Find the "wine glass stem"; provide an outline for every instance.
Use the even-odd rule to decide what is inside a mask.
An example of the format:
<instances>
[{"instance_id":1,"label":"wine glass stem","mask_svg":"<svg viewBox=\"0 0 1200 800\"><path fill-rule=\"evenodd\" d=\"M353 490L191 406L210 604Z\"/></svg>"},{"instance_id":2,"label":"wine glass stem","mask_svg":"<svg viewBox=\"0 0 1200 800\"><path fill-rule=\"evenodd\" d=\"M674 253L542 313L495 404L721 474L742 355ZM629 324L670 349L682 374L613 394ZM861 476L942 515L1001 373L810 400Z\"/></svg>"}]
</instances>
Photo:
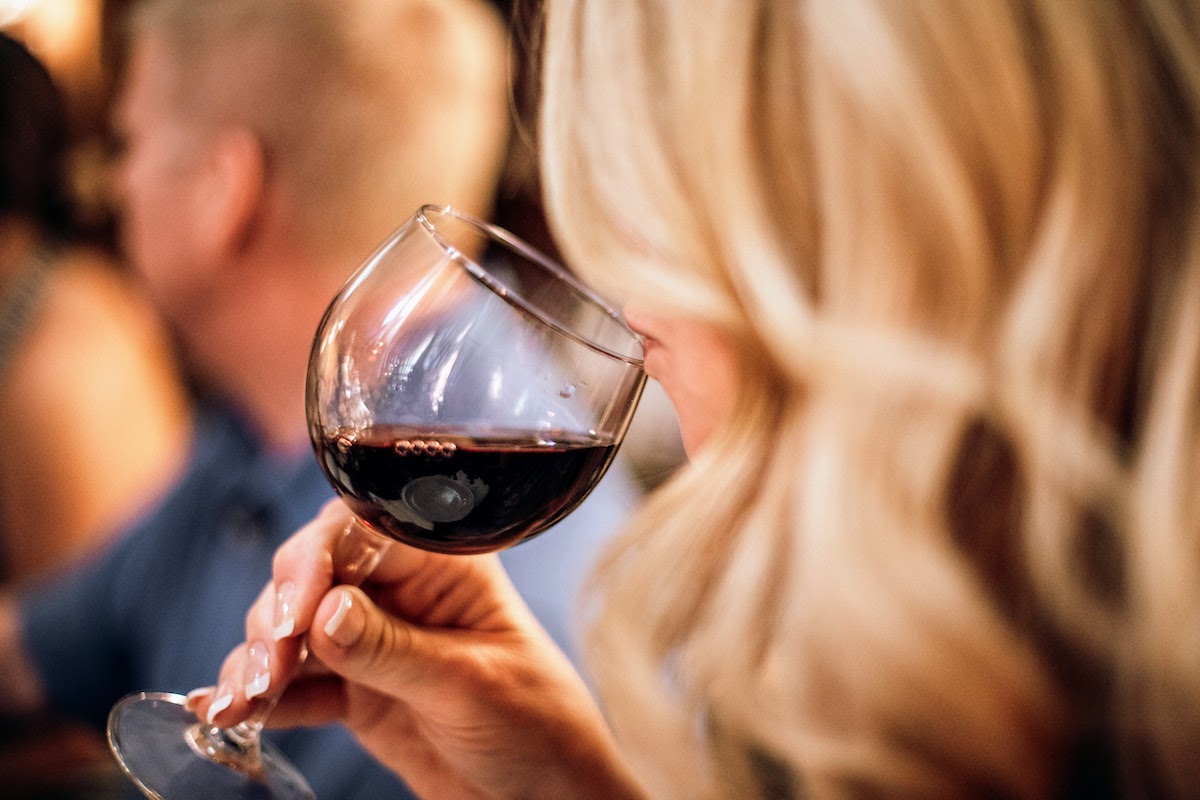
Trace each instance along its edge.
<instances>
[{"instance_id":1,"label":"wine glass stem","mask_svg":"<svg viewBox=\"0 0 1200 800\"><path fill-rule=\"evenodd\" d=\"M346 526L334 547L333 560L342 585L360 586L378 565L393 540L372 531L355 517Z\"/></svg>"},{"instance_id":2,"label":"wine glass stem","mask_svg":"<svg viewBox=\"0 0 1200 800\"><path fill-rule=\"evenodd\" d=\"M333 552L335 568L342 585L360 586L377 566L392 541L371 531L356 519L351 519L335 544ZM237 745L249 754L258 752L261 734L267 719L278 703L283 693L282 689L266 699L244 720L225 730L225 734ZM304 645L299 658L301 663L307 658L308 648Z\"/></svg>"}]
</instances>

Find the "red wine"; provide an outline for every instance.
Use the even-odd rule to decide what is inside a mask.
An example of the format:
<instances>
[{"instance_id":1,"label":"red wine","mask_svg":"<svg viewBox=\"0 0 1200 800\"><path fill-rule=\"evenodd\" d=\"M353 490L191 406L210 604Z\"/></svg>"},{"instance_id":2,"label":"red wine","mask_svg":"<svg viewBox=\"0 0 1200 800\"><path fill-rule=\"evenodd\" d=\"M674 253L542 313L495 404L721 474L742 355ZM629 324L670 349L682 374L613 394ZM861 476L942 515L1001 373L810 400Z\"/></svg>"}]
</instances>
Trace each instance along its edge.
<instances>
[{"instance_id":1,"label":"red wine","mask_svg":"<svg viewBox=\"0 0 1200 800\"><path fill-rule=\"evenodd\" d=\"M500 435L478 438L456 433L420 433L408 428L381 426L355 431L326 431L316 443L318 458L327 475L354 513L375 530L422 549L459 554L494 551L513 545L544 531L575 509L597 483L616 453L615 444L574 434L557 433Z\"/></svg>"}]
</instances>

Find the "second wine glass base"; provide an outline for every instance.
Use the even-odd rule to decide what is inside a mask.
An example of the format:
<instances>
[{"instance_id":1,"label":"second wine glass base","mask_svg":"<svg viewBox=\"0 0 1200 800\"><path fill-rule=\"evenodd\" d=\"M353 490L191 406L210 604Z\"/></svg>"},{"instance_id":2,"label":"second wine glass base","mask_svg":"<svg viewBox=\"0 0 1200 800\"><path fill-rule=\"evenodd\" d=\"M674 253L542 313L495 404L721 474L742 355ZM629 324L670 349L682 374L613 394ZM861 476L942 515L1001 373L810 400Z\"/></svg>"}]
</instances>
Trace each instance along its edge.
<instances>
[{"instance_id":1,"label":"second wine glass base","mask_svg":"<svg viewBox=\"0 0 1200 800\"><path fill-rule=\"evenodd\" d=\"M213 797L262 800L315 800L314 794L301 774L269 741L262 740L256 757L249 760L231 758L222 746L212 747L206 738L207 730L184 705L186 698L181 695L166 693L140 693L128 696L116 704L110 714L108 732L109 743L122 769L146 796L155 800L189 800Z\"/></svg>"}]
</instances>

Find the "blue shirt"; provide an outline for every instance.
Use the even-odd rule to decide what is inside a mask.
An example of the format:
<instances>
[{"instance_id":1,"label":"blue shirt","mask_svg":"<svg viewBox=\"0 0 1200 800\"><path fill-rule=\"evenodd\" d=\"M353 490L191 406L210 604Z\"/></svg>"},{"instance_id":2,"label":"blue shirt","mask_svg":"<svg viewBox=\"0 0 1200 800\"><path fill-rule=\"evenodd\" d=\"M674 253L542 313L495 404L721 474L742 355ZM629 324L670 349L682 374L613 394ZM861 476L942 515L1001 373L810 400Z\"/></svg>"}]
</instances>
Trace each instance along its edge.
<instances>
[{"instance_id":1,"label":"blue shirt","mask_svg":"<svg viewBox=\"0 0 1200 800\"><path fill-rule=\"evenodd\" d=\"M197 418L193 450L184 475L163 500L115 543L88 560L28 590L20 597L24 644L44 682L52 709L102 726L113 703L126 693L143 690L183 692L214 682L224 656L244 638L244 614L270 577L272 557L279 544L316 514L333 493L311 452L285 459L266 451L229 411L209 406ZM501 554L509 574L543 624L573 658L577 646L572 621L575 593L599 550L637 502L637 492L617 464L573 515L548 533ZM366 754L340 725L268 733L302 771L321 800L411 797L400 781Z\"/></svg>"}]
</instances>

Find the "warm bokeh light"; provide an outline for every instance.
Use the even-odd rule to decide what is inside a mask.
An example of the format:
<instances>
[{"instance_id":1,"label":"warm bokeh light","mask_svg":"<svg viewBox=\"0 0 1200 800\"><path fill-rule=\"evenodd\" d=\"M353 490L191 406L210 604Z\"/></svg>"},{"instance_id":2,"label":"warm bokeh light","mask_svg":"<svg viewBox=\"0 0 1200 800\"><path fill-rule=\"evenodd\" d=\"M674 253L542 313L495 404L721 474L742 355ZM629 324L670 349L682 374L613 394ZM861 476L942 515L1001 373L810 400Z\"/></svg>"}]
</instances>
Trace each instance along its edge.
<instances>
[{"instance_id":1,"label":"warm bokeh light","mask_svg":"<svg viewBox=\"0 0 1200 800\"><path fill-rule=\"evenodd\" d=\"M0 29L22 21L31 11L35 6L39 5L39 0L0 0Z\"/></svg>"},{"instance_id":2,"label":"warm bokeh light","mask_svg":"<svg viewBox=\"0 0 1200 800\"><path fill-rule=\"evenodd\" d=\"M0 28L5 28L9 25L18 23L27 16L34 7L42 3L37 0L0 0Z\"/></svg>"}]
</instances>

